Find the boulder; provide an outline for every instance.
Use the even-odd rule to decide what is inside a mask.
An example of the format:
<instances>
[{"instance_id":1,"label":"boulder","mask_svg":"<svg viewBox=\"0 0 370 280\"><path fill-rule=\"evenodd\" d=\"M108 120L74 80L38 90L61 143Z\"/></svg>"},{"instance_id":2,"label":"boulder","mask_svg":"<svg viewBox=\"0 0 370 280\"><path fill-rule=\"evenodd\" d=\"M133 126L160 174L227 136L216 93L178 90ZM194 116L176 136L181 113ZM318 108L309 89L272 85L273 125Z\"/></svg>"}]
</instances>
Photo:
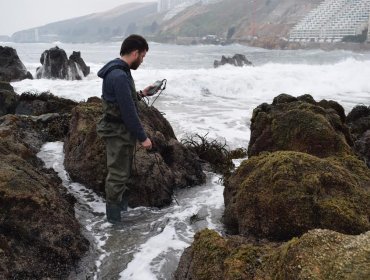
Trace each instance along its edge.
<instances>
[{"instance_id":1,"label":"boulder","mask_svg":"<svg viewBox=\"0 0 370 280\"><path fill-rule=\"evenodd\" d=\"M369 258L370 244L370 232L354 236L342 234L335 231L316 229L305 234L300 238L295 238L288 242L281 245L267 261L263 268L269 269L268 275L272 278L285 280L316 279L341 279L345 280L360 279L370 279L370 262Z\"/></svg>"},{"instance_id":2,"label":"boulder","mask_svg":"<svg viewBox=\"0 0 370 280\"><path fill-rule=\"evenodd\" d=\"M5 82L0 82L0 116L2 116L8 114L13 114L15 113L15 109L17 105L19 98L19 96L14 92L13 88L9 83Z\"/></svg>"},{"instance_id":3,"label":"boulder","mask_svg":"<svg viewBox=\"0 0 370 280\"><path fill-rule=\"evenodd\" d=\"M33 78L30 72L28 72L25 66L21 61L15 49L8 47L4 47L0 46L0 81L6 82L10 82L17 81L25 79L31 79Z\"/></svg>"},{"instance_id":4,"label":"boulder","mask_svg":"<svg viewBox=\"0 0 370 280\"><path fill-rule=\"evenodd\" d=\"M84 61L81 56L81 52L79 52L73 51L72 55L69 58L69 60L75 62L79 67L79 69L81 69L85 77L90 74L90 67L86 65Z\"/></svg>"},{"instance_id":5,"label":"boulder","mask_svg":"<svg viewBox=\"0 0 370 280\"><path fill-rule=\"evenodd\" d=\"M0 216L0 274L6 279L65 279L71 270L88 249L88 242L81 233L81 229L74 212L74 198L66 193L66 189L61 186L61 181L55 172L49 169L44 169L41 161L36 155L43 141L40 137L40 133L34 128L39 126L29 117L23 117L12 115L7 115L0 118L0 203L1 207Z\"/></svg>"},{"instance_id":6,"label":"boulder","mask_svg":"<svg viewBox=\"0 0 370 280\"><path fill-rule=\"evenodd\" d=\"M351 148L353 144L349 129L345 123L344 109L337 102L324 100L317 102L309 95L304 95L297 98L286 94L282 94L274 98L272 105L265 103L260 105L253 111L253 115L251 121L251 136L248 148L248 156L250 157L258 155L265 151L292 150L307 153L320 157L326 157L334 155L354 154Z\"/></svg>"},{"instance_id":7,"label":"boulder","mask_svg":"<svg viewBox=\"0 0 370 280\"><path fill-rule=\"evenodd\" d=\"M214 68L227 64L231 64L231 65L240 67L245 66L252 66L252 64L245 56L245 55L240 54L236 54L232 57L228 57L222 56L220 61L216 60L214 62Z\"/></svg>"},{"instance_id":8,"label":"boulder","mask_svg":"<svg viewBox=\"0 0 370 280\"><path fill-rule=\"evenodd\" d=\"M369 257L370 243L370 232L355 236L341 234L333 231L316 229L308 232L301 237L279 245L270 243L258 243L234 236L222 237L214 231L206 229L196 234L193 244L184 251L174 276L175 280L216 280L223 279L227 280L256 279L297 280L324 279L342 279L346 280L359 279L368 279L370 275Z\"/></svg>"},{"instance_id":9,"label":"boulder","mask_svg":"<svg viewBox=\"0 0 370 280\"><path fill-rule=\"evenodd\" d=\"M359 138L368 130L370 130L370 106L361 105L357 105L350 111L346 118L346 121L350 127L351 132L354 137L354 139L358 139Z\"/></svg>"},{"instance_id":10,"label":"boulder","mask_svg":"<svg viewBox=\"0 0 370 280\"><path fill-rule=\"evenodd\" d=\"M20 95L17 106L15 110L15 114L28 115L33 115L38 116L43 114L52 113L59 113L63 114L67 113L71 113L71 111L78 103L74 101L67 99L55 96L49 92L43 92L39 94L31 93L26 92Z\"/></svg>"},{"instance_id":11,"label":"boulder","mask_svg":"<svg viewBox=\"0 0 370 280\"><path fill-rule=\"evenodd\" d=\"M366 162L368 167L370 168L370 108L363 105L359 105L354 107L347 117L346 120L350 128L350 130L354 140L354 148L357 154Z\"/></svg>"},{"instance_id":12,"label":"boulder","mask_svg":"<svg viewBox=\"0 0 370 280\"><path fill-rule=\"evenodd\" d=\"M196 155L186 148L177 140L169 123L157 109L148 106L143 102L139 102L139 115L147 134L154 142L156 148L155 152L148 153L137 144L132 169L132 180L129 186L129 206L133 207L140 206L151 206L160 207L170 203L174 188L191 186L201 184L206 180ZM98 136L96 132L96 125L102 114L101 100L96 97L76 106L72 112L69 134L65 141L64 149L65 153L65 167L73 180L82 183L100 193L104 192L104 183L107 171L106 166L106 157L105 144Z\"/></svg>"},{"instance_id":13,"label":"boulder","mask_svg":"<svg viewBox=\"0 0 370 280\"><path fill-rule=\"evenodd\" d=\"M320 228L329 229L348 234L359 234L370 230L370 172L364 163L353 156L320 158L304 153L288 151L280 151L271 153L264 153L244 161L236 171L226 180L224 193L225 207L224 222L229 231L236 234L250 235L271 240L287 240L293 237L301 235L311 229Z\"/></svg>"},{"instance_id":14,"label":"boulder","mask_svg":"<svg viewBox=\"0 0 370 280\"><path fill-rule=\"evenodd\" d=\"M81 57L80 53L75 52L71 55L72 59L68 59L65 51L56 46L56 47L50 49L43 52L40 59L41 67L37 68L36 75L38 79L42 78L49 79L59 79L76 80L80 80L85 76L85 73L89 72L89 67L87 67Z\"/></svg>"},{"instance_id":15,"label":"boulder","mask_svg":"<svg viewBox=\"0 0 370 280\"><path fill-rule=\"evenodd\" d=\"M0 116L8 114L18 114L23 116L19 116L22 121L24 128L23 134L30 139L34 139L34 144L32 140L28 144L33 146L37 149L41 148L42 143L48 141L63 141L68 132L71 115L71 109L77 105L76 102L66 99L57 97L47 92L39 94L35 94L25 93L19 96L13 91L9 91L0 89ZM29 117L25 117L25 115L32 115Z\"/></svg>"}]
</instances>

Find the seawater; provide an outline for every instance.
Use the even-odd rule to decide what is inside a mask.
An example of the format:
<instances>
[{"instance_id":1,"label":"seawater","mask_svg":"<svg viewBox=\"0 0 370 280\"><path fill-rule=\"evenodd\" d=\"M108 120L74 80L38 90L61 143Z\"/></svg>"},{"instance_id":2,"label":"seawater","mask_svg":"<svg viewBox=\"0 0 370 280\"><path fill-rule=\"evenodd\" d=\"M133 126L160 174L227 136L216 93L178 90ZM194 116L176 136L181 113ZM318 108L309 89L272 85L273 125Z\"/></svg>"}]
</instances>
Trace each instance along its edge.
<instances>
[{"instance_id":1,"label":"seawater","mask_svg":"<svg viewBox=\"0 0 370 280\"><path fill-rule=\"evenodd\" d=\"M279 51L246 47L241 45L219 46L200 45L196 46L179 46L150 43L150 49L141 67L136 71L132 71L138 90L158 80L167 79L167 88L154 104L171 123L178 139L196 133L224 141L232 148L247 147L250 136L249 127L253 109L261 103L271 103L274 97L281 93L285 93L295 96L310 94L317 100L325 99L337 101L344 107L346 114L357 104L370 105L370 52L356 53L348 51L335 51L327 52L318 50ZM195 232L207 226L222 233L223 187L218 174L207 173L207 181L204 185L176 192L179 205L174 202L168 207L161 209L141 208L130 209L123 218L128 226L118 229L105 222L104 211L104 200L98 197L84 186L71 181L63 167L63 142L45 143L39 154L47 166L55 169L59 174L65 186L77 199L76 214L93 244L89 256L70 278L84 279L88 277L95 279L171 279L183 250L191 244ZM66 51L68 56L74 51L81 51L82 57L91 68L91 74L81 81L45 80L28 80L12 83L17 93L49 91L55 95L81 101L93 96L100 96L102 81L95 74L109 60L119 56L120 43L80 44L67 44L59 43L58 46ZM50 44L26 44L4 43L17 49L20 58L34 76L43 51L56 45ZM236 53L244 54L255 65L251 67L239 67L225 66L213 69L213 61L224 55L231 56Z\"/></svg>"},{"instance_id":2,"label":"seawater","mask_svg":"<svg viewBox=\"0 0 370 280\"><path fill-rule=\"evenodd\" d=\"M141 67L136 71L132 71L138 89L141 89L157 80L168 79L167 88L154 104L160 111L165 113L179 138L194 132L216 138L224 138L231 147L246 147L250 138L249 128L250 120L254 108L264 102L271 103L274 97L281 93L285 93L295 96L310 94L317 100L330 99L340 103L347 113L357 104L370 104L370 52L360 53L345 51L298 50L294 51L268 50L247 47L242 45L216 46L203 45L197 46L180 46L151 43L149 51ZM119 56L120 43L92 44L66 44L58 43L59 47L65 50L68 56L74 51L81 51L82 57L91 68L91 74L82 81L42 80L25 80L12 84L17 92L33 91L38 92L49 91L56 95L80 101L93 96L101 96L101 79L95 76L99 69L108 61ZM45 50L55 46L51 44L18 44L12 43L12 47L16 48L21 59L29 70L34 75L38 66L41 54ZM242 53L253 63L254 67L241 67L225 66L213 69L213 61L224 55L231 56L236 53Z\"/></svg>"}]
</instances>

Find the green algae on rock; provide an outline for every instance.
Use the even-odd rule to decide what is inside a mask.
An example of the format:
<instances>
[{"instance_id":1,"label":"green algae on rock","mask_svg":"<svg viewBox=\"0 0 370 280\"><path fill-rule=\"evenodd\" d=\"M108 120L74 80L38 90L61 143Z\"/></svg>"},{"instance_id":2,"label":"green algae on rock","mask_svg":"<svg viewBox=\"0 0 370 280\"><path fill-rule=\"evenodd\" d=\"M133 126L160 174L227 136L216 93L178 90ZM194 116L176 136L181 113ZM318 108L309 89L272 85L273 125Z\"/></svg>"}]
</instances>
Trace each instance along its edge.
<instances>
[{"instance_id":1,"label":"green algae on rock","mask_svg":"<svg viewBox=\"0 0 370 280\"><path fill-rule=\"evenodd\" d=\"M287 240L295 236L299 236L311 229L318 228L325 228L348 234L358 234L370 230L370 173L364 163L351 156L347 156L339 158L333 157L322 159L305 153L285 151L270 153L265 153L247 160L225 181L224 197L225 201L225 224L231 232L246 235L252 234L257 237L273 240Z\"/></svg>"},{"instance_id":2,"label":"green algae on rock","mask_svg":"<svg viewBox=\"0 0 370 280\"><path fill-rule=\"evenodd\" d=\"M1 207L0 216L0 279L11 279L62 279L67 277L71 269L84 254L88 248L88 243L81 233L81 228L74 215L74 200L61 185L61 181L54 171L44 169L41 160L37 158L36 153L45 139L49 137L46 132L40 132L43 126L31 117L7 115L0 118L0 203Z\"/></svg>"},{"instance_id":3,"label":"green algae on rock","mask_svg":"<svg viewBox=\"0 0 370 280\"><path fill-rule=\"evenodd\" d=\"M175 280L217 280L221 279L230 280L312 280L316 279L329 280L333 279L354 280L370 279L370 232L355 236L343 234L328 230L315 229L309 231L302 236L280 244L267 242L261 243L251 242L236 236L222 237L213 230L205 229L195 235L194 243L185 250L175 274Z\"/></svg>"},{"instance_id":4,"label":"green algae on rock","mask_svg":"<svg viewBox=\"0 0 370 280\"><path fill-rule=\"evenodd\" d=\"M185 250L180 260L179 266L175 274L175 280L194 280L245 279L251 279L260 265L260 257L264 254L263 247L256 246L246 243L237 236L233 236L227 239L223 238L213 230L206 229L199 232L195 235L193 244Z\"/></svg>"},{"instance_id":5,"label":"green algae on rock","mask_svg":"<svg viewBox=\"0 0 370 280\"><path fill-rule=\"evenodd\" d=\"M177 140L169 123L157 109L140 102L138 106L140 118L147 134L155 144L156 152L148 153L137 144L132 168L133 172L129 185L130 189L128 195L130 207L143 206L151 206L160 207L170 204L172 200L171 196L175 188L193 186L204 182L205 176L198 161L198 157ZM96 125L102 115L102 107L100 98L94 97L85 102L80 104L72 110L72 115L69 132L64 144L65 158L64 164L72 179L83 184L99 193L103 193L106 174L106 158L105 143L97 136Z\"/></svg>"},{"instance_id":6,"label":"green algae on rock","mask_svg":"<svg viewBox=\"0 0 370 280\"><path fill-rule=\"evenodd\" d=\"M296 98L286 94L282 94L274 98L272 105L264 103L254 109L251 121L251 137L248 148L248 157L258 155L264 151L270 151L287 150L305 152L320 157L325 157L334 155L338 155L352 154L351 145L353 145L349 130L345 123L344 110L337 102L324 100L316 103L310 95L304 95Z\"/></svg>"},{"instance_id":7,"label":"green algae on rock","mask_svg":"<svg viewBox=\"0 0 370 280\"><path fill-rule=\"evenodd\" d=\"M359 235L346 235L328 230L317 229L309 231L300 238L295 238L288 242L283 244L273 253L267 258L261 271L268 270L269 278L257 278L260 279L293 280L305 279L309 280L318 279L329 280L333 279L354 280L361 280L370 279L370 231Z\"/></svg>"}]
</instances>

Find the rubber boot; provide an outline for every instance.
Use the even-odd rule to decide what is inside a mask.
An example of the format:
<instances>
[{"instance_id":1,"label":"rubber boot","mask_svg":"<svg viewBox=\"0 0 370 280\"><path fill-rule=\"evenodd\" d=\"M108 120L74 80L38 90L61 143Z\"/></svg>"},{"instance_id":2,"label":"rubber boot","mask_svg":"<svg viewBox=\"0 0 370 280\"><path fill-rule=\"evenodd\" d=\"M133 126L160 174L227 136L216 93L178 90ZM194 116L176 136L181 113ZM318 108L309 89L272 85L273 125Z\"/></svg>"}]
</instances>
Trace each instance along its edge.
<instances>
[{"instance_id":1,"label":"rubber boot","mask_svg":"<svg viewBox=\"0 0 370 280\"><path fill-rule=\"evenodd\" d=\"M128 205L128 200L127 196L123 195L120 205L121 209L121 211L127 211Z\"/></svg>"},{"instance_id":2,"label":"rubber boot","mask_svg":"<svg viewBox=\"0 0 370 280\"><path fill-rule=\"evenodd\" d=\"M106 214L108 222L112 223L113 224L117 224L121 222L121 207L119 204L107 203L106 204Z\"/></svg>"}]
</instances>

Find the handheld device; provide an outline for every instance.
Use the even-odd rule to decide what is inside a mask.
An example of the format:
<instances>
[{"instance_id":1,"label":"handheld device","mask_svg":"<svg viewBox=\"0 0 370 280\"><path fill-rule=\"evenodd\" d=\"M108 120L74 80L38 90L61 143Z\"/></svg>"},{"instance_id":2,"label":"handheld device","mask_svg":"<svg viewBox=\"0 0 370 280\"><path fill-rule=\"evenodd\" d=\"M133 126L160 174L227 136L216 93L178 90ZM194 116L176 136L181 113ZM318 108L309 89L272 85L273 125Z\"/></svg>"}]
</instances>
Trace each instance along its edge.
<instances>
[{"instance_id":1,"label":"handheld device","mask_svg":"<svg viewBox=\"0 0 370 280\"><path fill-rule=\"evenodd\" d=\"M152 85L153 87L147 92L147 96L151 96L155 94L155 92L156 94L158 90L160 90L165 80L158 80Z\"/></svg>"}]
</instances>

